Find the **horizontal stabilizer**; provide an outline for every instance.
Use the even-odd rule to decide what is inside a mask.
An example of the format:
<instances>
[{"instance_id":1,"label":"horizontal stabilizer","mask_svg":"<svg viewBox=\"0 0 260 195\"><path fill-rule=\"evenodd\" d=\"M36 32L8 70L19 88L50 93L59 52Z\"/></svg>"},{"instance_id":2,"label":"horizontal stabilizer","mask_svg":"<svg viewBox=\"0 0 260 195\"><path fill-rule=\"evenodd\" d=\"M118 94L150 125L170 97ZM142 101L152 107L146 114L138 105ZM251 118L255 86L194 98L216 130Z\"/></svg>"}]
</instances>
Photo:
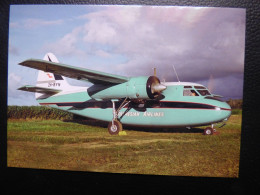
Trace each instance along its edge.
<instances>
[{"instance_id":1,"label":"horizontal stabilizer","mask_svg":"<svg viewBox=\"0 0 260 195\"><path fill-rule=\"evenodd\" d=\"M50 88L39 87L35 86L28 85L18 88L18 90L26 91L31 92L41 93L46 94L55 94L61 92L61 90L54 89Z\"/></svg>"},{"instance_id":2,"label":"horizontal stabilizer","mask_svg":"<svg viewBox=\"0 0 260 195\"><path fill-rule=\"evenodd\" d=\"M102 84L106 85L113 84L118 84L126 82L129 80L128 77L120 76L97 71L95 71L83 68L76 67L59 63L52 62L44 60L34 59L28 59L18 64L28 67L44 71L45 72L49 72L71 78L85 81L90 82L94 84Z\"/></svg>"}]
</instances>

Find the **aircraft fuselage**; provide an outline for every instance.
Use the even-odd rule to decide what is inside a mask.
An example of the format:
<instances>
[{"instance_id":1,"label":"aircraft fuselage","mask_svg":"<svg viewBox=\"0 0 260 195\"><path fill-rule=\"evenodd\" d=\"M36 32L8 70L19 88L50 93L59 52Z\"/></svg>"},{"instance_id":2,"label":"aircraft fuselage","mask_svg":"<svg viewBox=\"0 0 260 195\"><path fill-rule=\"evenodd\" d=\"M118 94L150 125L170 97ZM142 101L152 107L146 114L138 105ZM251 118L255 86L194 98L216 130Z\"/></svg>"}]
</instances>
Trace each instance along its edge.
<instances>
[{"instance_id":1,"label":"aircraft fuselage","mask_svg":"<svg viewBox=\"0 0 260 195\"><path fill-rule=\"evenodd\" d=\"M121 109L118 114L118 118L122 124L141 126L174 127L188 127L206 125L216 123L228 118L231 113L231 109L228 104L215 98L210 94L205 94L206 88L201 85L193 83L164 83L167 85L167 89L163 91L160 98L156 100L147 100L142 102L134 103L133 101L129 104ZM37 100L41 105L48 106L60 109L79 115L109 122L113 119L113 109L111 100L101 100L99 101L92 98L88 92L88 88L84 87L80 87L73 91L64 91L48 97L39 97ZM120 102L115 102L116 108L120 106ZM188 95L192 92L196 92L196 96Z\"/></svg>"}]
</instances>

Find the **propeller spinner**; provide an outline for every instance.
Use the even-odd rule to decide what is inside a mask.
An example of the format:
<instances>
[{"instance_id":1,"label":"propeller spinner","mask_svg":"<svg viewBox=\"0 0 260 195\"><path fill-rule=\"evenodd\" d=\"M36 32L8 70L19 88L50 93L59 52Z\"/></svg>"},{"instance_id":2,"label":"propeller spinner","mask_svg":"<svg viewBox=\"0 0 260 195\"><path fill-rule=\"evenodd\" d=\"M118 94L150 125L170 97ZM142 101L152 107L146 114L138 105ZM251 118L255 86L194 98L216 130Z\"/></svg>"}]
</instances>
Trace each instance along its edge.
<instances>
[{"instance_id":1,"label":"propeller spinner","mask_svg":"<svg viewBox=\"0 0 260 195\"><path fill-rule=\"evenodd\" d=\"M165 85L161 84L159 79L155 76L150 76L147 81L147 85L146 87L147 93L149 97L149 98L154 99L159 96L160 93L167 88Z\"/></svg>"}]
</instances>

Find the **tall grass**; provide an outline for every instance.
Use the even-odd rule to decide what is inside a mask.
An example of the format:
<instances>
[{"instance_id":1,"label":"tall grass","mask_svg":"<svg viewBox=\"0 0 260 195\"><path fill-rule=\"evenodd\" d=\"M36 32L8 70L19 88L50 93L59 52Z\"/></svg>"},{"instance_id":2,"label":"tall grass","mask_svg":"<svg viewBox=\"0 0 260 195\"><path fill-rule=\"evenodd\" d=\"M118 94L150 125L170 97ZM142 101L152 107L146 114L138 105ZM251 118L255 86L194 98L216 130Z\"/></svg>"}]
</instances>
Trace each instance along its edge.
<instances>
[{"instance_id":1,"label":"tall grass","mask_svg":"<svg viewBox=\"0 0 260 195\"><path fill-rule=\"evenodd\" d=\"M73 114L60 110L54 108L50 108L41 106L8 106L8 108L7 115L8 119L54 119L65 120L69 120L73 119Z\"/></svg>"}]
</instances>

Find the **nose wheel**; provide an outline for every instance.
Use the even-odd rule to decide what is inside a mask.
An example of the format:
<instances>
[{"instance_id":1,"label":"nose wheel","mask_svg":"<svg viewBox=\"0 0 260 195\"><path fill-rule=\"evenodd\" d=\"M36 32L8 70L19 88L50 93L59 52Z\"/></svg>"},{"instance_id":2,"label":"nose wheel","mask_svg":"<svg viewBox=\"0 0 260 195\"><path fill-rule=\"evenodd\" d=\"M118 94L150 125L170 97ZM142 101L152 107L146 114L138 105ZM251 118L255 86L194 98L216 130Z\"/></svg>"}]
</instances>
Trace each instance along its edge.
<instances>
[{"instance_id":1,"label":"nose wheel","mask_svg":"<svg viewBox=\"0 0 260 195\"><path fill-rule=\"evenodd\" d=\"M204 131L204 135L213 135L213 131L214 132L212 128L211 127L207 127Z\"/></svg>"},{"instance_id":2,"label":"nose wheel","mask_svg":"<svg viewBox=\"0 0 260 195\"><path fill-rule=\"evenodd\" d=\"M208 128L204 129L204 135L213 135L214 132L216 132L216 129L214 129L214 124L212 124L211 127L206 127Z\"/></svg>"}]
</instances>

